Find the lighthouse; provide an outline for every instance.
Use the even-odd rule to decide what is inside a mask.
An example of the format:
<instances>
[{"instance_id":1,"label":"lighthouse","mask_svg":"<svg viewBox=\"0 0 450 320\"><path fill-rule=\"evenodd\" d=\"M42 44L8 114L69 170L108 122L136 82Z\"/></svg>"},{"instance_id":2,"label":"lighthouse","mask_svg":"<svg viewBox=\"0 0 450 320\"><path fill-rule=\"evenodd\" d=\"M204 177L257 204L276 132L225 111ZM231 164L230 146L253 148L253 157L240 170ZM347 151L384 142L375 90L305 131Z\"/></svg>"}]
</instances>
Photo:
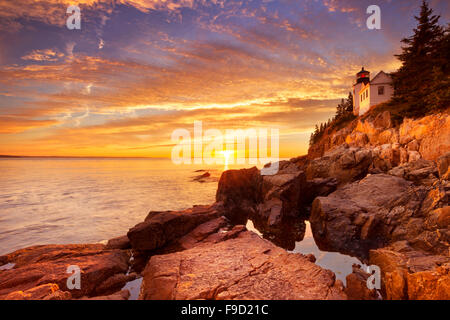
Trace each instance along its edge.
<instances>
[{"instance_id":1,"label":"lighthouse","mask_svg":"<svg viewBox=\"0 0 450 320\"><path fill-rule=\"evenodd\" d=\"M361 71L359 71L356 75L356 84L362 83L366 84L370 82L370 72L364 69L364 67L362 67Z\"/></svg>"},{"instance_id":2,"label":"lighthouse","mask_svg":"<svg viewBox=\"0 0 450 320\"><path fill-rule=\"evenodd\" d=\"M364 114L368 109L374 105L382 103L390 100L393 94L392 80L390 75L382 71L381 71L374 77L370 80L370 72L363 68L356 75L356 81L353 85L352 89L353 99L353 112L356 116Z\"/></svg>"},{"instance_id":3,"label":"lighthouse","mask_svg":"<svg viewBox=\"0 0 450 320\"><path fill-rule=\"evenodd\" d=\"M370 83L370 72L366 70L362 67L361 71L359 71L356 75L356 83L353 84L352 92L353 94L353 111L355 115L358 115L360 110L360 104L359 93L362 87Z\"/></svg>"}]
</instances>

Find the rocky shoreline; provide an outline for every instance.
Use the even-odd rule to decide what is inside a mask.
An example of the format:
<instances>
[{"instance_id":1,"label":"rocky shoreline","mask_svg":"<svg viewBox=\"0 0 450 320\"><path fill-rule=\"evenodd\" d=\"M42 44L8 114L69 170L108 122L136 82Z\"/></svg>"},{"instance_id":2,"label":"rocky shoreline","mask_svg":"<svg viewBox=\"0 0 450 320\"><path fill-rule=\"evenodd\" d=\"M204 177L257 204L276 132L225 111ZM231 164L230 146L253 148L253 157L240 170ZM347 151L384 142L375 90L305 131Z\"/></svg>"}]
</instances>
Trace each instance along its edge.
<instances>
[{"instance_id":1,"label":"rocky shoreline","mask_svg":"<svg viewBox=\"0 0 450 320\"><path fill-rule=\"evenodd\" d=\"M360 118L341 130L327 134L306 156L280 162L279 172L272 176L262 176L257 168L225 171L220 178L215 203L207 206L197 206L181 211L150 212L143 222L131 228L126 235L109 240L107 244L47 245L25 248L0 257L0 299L35 299L56 300L79 299L129 299L130 292L121 289L129 282L142 277L139 299L378 299L378 293L366 287L367 274L355 265L345 285L330 271L315 265L315 256L289 253L294 243L304 238L306 220L310 221L314 239L321 250L339 252L355 256L365 263L378 266L381 271L381 294L384 299L450 299L450 209L448 205L450 192L450 115L446 113L433 115L416 120L405 119L401 125L395 127L388 111L374 117ZM81 288L69 290L67 286L67 268L70 264L81 268ZM263 237L246 230L245 222L250 218Z\"/></svg>"}]
</instances>

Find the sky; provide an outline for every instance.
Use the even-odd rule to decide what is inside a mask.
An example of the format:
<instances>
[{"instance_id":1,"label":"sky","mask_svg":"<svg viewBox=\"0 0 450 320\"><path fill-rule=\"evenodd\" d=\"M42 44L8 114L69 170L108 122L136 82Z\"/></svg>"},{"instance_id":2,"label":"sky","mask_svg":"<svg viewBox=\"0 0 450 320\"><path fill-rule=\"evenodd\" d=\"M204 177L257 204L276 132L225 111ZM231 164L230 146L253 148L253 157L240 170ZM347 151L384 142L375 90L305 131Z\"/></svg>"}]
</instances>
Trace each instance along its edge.
<instances>
[{"instance_id":1,"label":"sky","mask_svg":"<svg viewBox=\"0 0 450 320\"><path fill-rule=\"evenodd\" d=\"M194 121L202 121L203 129L278 129L280 134L280 157L292 157L306 153L310 134L316 124L333 116L337 102L348 95L356 73L363 66L374 75L379 71L392 72L400 66L394 55L400 52L400 40L411 34L421 1L401 0L347 0L93 0L67 1L1 0L0 5L0 154L38 156L99 156L170 157L174 143L170 138L175 129L186 129L193 133ZM366 25L368 6L373 4L381 7L381 30L369 30ZM81 9L81 30L69 30L66 25L68 7L76 3ZM449 2L445 0L431 0L430 5L441 17L441 23L449 21Z\"/></svg>"}]
</instances>

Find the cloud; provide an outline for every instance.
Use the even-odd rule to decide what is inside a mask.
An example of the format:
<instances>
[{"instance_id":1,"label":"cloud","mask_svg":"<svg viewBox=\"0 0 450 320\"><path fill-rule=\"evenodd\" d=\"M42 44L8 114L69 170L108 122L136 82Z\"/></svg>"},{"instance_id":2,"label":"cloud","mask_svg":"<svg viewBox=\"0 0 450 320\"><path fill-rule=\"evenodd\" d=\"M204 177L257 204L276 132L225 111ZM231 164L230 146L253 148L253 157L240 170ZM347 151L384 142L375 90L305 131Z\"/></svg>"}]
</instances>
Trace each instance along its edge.
<instances>
[{"instance_id":1,"label":"cloud","mask_svg":"<svg viewBox=\"0 0 450 320\"><path fill-rule=\"evenodd\" d=\"M0 116L0 134L9 134L20 133L25 131L31 129L50 126L58 123L57 121L51 120L37 120L25 119L18 117Z\"/></svg>"},{"instance_id":2,"label":"cloud","mask_svg":"<svg viewBox=\"0 0 450 320\"><path fill-rule=\"evenodd\" d=\"M332 0L324 0L323 3L328 9L331 12L339 11L345 13L354 12L358 10L359 6L357 6L357 1L354 1L353 5L351 2L353 1ZM361 1L358 2L361 3Z\"/></svg>"},{"instance_id":3,"label":"cloud","mask_svg":"<svg viewBox=\"0 0 450 320\"><path fill-rule=\"evenodd\" d=\"M192 131L194 121L202 121L204 130L213 128L218 129L225 133L226 129L267 128L281 128L281 139L305 133L312 130L312 121L320 121L324 116L330 116L335 110L331 107L338 101L334 100L327 100L275 99L275 100L246 105L242 105L231 108L216 108L174 111L170 110L157 114L148 114L137 117L130 114L101 124L66 127L54 127L51 134L35 139L36 144L57 147L61 150L68 150L80 156L95 144L97 155L115 155L132 151L134 155L161 156L170 156L172 146L171 133L176 129L182 128ZM71 117L71 121L84 117L85 113L77 117Z\"/></svg>"},{"instance_id":4,"label":"cloud","mask_svg":"<svg viewBox=\"0 0 450 320\"><path fill-rule=\"evenodd\" d=\"M148 12L150 10L161 10L174 11L178 10L182 8L193 8L195 3L204 3L207 1L183 0L177 0L179 1L173 0L119 0L119 4L120 3L127 5L132 6L144 12Z\"/></svg>"},{"instance_id":5,"label":"cloud","mask_svg":"<svg viewBox=\"0 0 450 320\"><path fill-rule=\"evenodd\" d=\"M58 52L52 49L46 49L42 50L34 50L22 57L20 58L24 60L41 61L39 62L46 61L57 61L61 58L64 57L64 53Z\"/></svg>"},{"instance_id":6,"label":"cloud","mask_svg":"<svg viewBox=\"0 0 450 320\"><path fill-rule=\"evenodd\" d=\"M13 1L0 1L0 20L8 21L10 22L18 19L38 21L49 25L64 26L67 18L66 9L71 5L73 5L73 1L68 0L46 1L40 0L36 1L30 0L17 0ZM77 1L79 6L86 7L92 7L96 4L103 1L89 0L80 0L82 1Z\"/></svg>"},{"instance_id":7,"label":"cloud","mask_svg":"<svg viewBox=\"0 0 450 320\"><path fill-rule=\"evenodd\" d=\"M12 1L0 1L0 28L5 31L10 32L19 30L23 24L16 20L29 21L36 21L50 25L64 27L67 19L66 9L71 5L77 4L81 8L82 19L90 19L96 16L101 18L100 24L104 24L109 19L107 15L113 11L116 6L123 5L130 6L140 11L147 13L152 10L157 10L171 12L178 12L183 8L192 8L196 3L205 4L210 0L112 0L80 0L75 3L71 0L16 0ZM14 31L6 27L14 27ZM215 0L210 3L215 3Z\"/></svg>"}]
</instances>

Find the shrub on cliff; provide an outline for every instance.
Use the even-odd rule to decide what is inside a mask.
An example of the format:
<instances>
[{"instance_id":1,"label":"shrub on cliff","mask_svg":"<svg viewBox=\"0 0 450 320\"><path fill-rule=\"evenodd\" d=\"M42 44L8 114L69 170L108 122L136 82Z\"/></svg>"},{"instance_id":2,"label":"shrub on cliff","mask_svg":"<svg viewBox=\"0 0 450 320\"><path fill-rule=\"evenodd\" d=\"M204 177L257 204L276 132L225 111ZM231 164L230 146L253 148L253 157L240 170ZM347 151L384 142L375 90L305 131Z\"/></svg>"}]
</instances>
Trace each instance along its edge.
<instances>
[{"instance_id":1,"label":"shrub on cliff","mask_svg":"<svg viewBox=\"0 0 450 320\"><path fill-rule=\"evenodd\" d=\"M350 91L347 99L342 99L340 104L337 105L336 109L336 113L333 119L328 119L328 121L315 126L315 131L311 135L309 143L310 147L311 146L318 142L324 134L326 130L339 130L347 124L356 118L353 114L353 96Z\"/></svg>"}]
</instances>

